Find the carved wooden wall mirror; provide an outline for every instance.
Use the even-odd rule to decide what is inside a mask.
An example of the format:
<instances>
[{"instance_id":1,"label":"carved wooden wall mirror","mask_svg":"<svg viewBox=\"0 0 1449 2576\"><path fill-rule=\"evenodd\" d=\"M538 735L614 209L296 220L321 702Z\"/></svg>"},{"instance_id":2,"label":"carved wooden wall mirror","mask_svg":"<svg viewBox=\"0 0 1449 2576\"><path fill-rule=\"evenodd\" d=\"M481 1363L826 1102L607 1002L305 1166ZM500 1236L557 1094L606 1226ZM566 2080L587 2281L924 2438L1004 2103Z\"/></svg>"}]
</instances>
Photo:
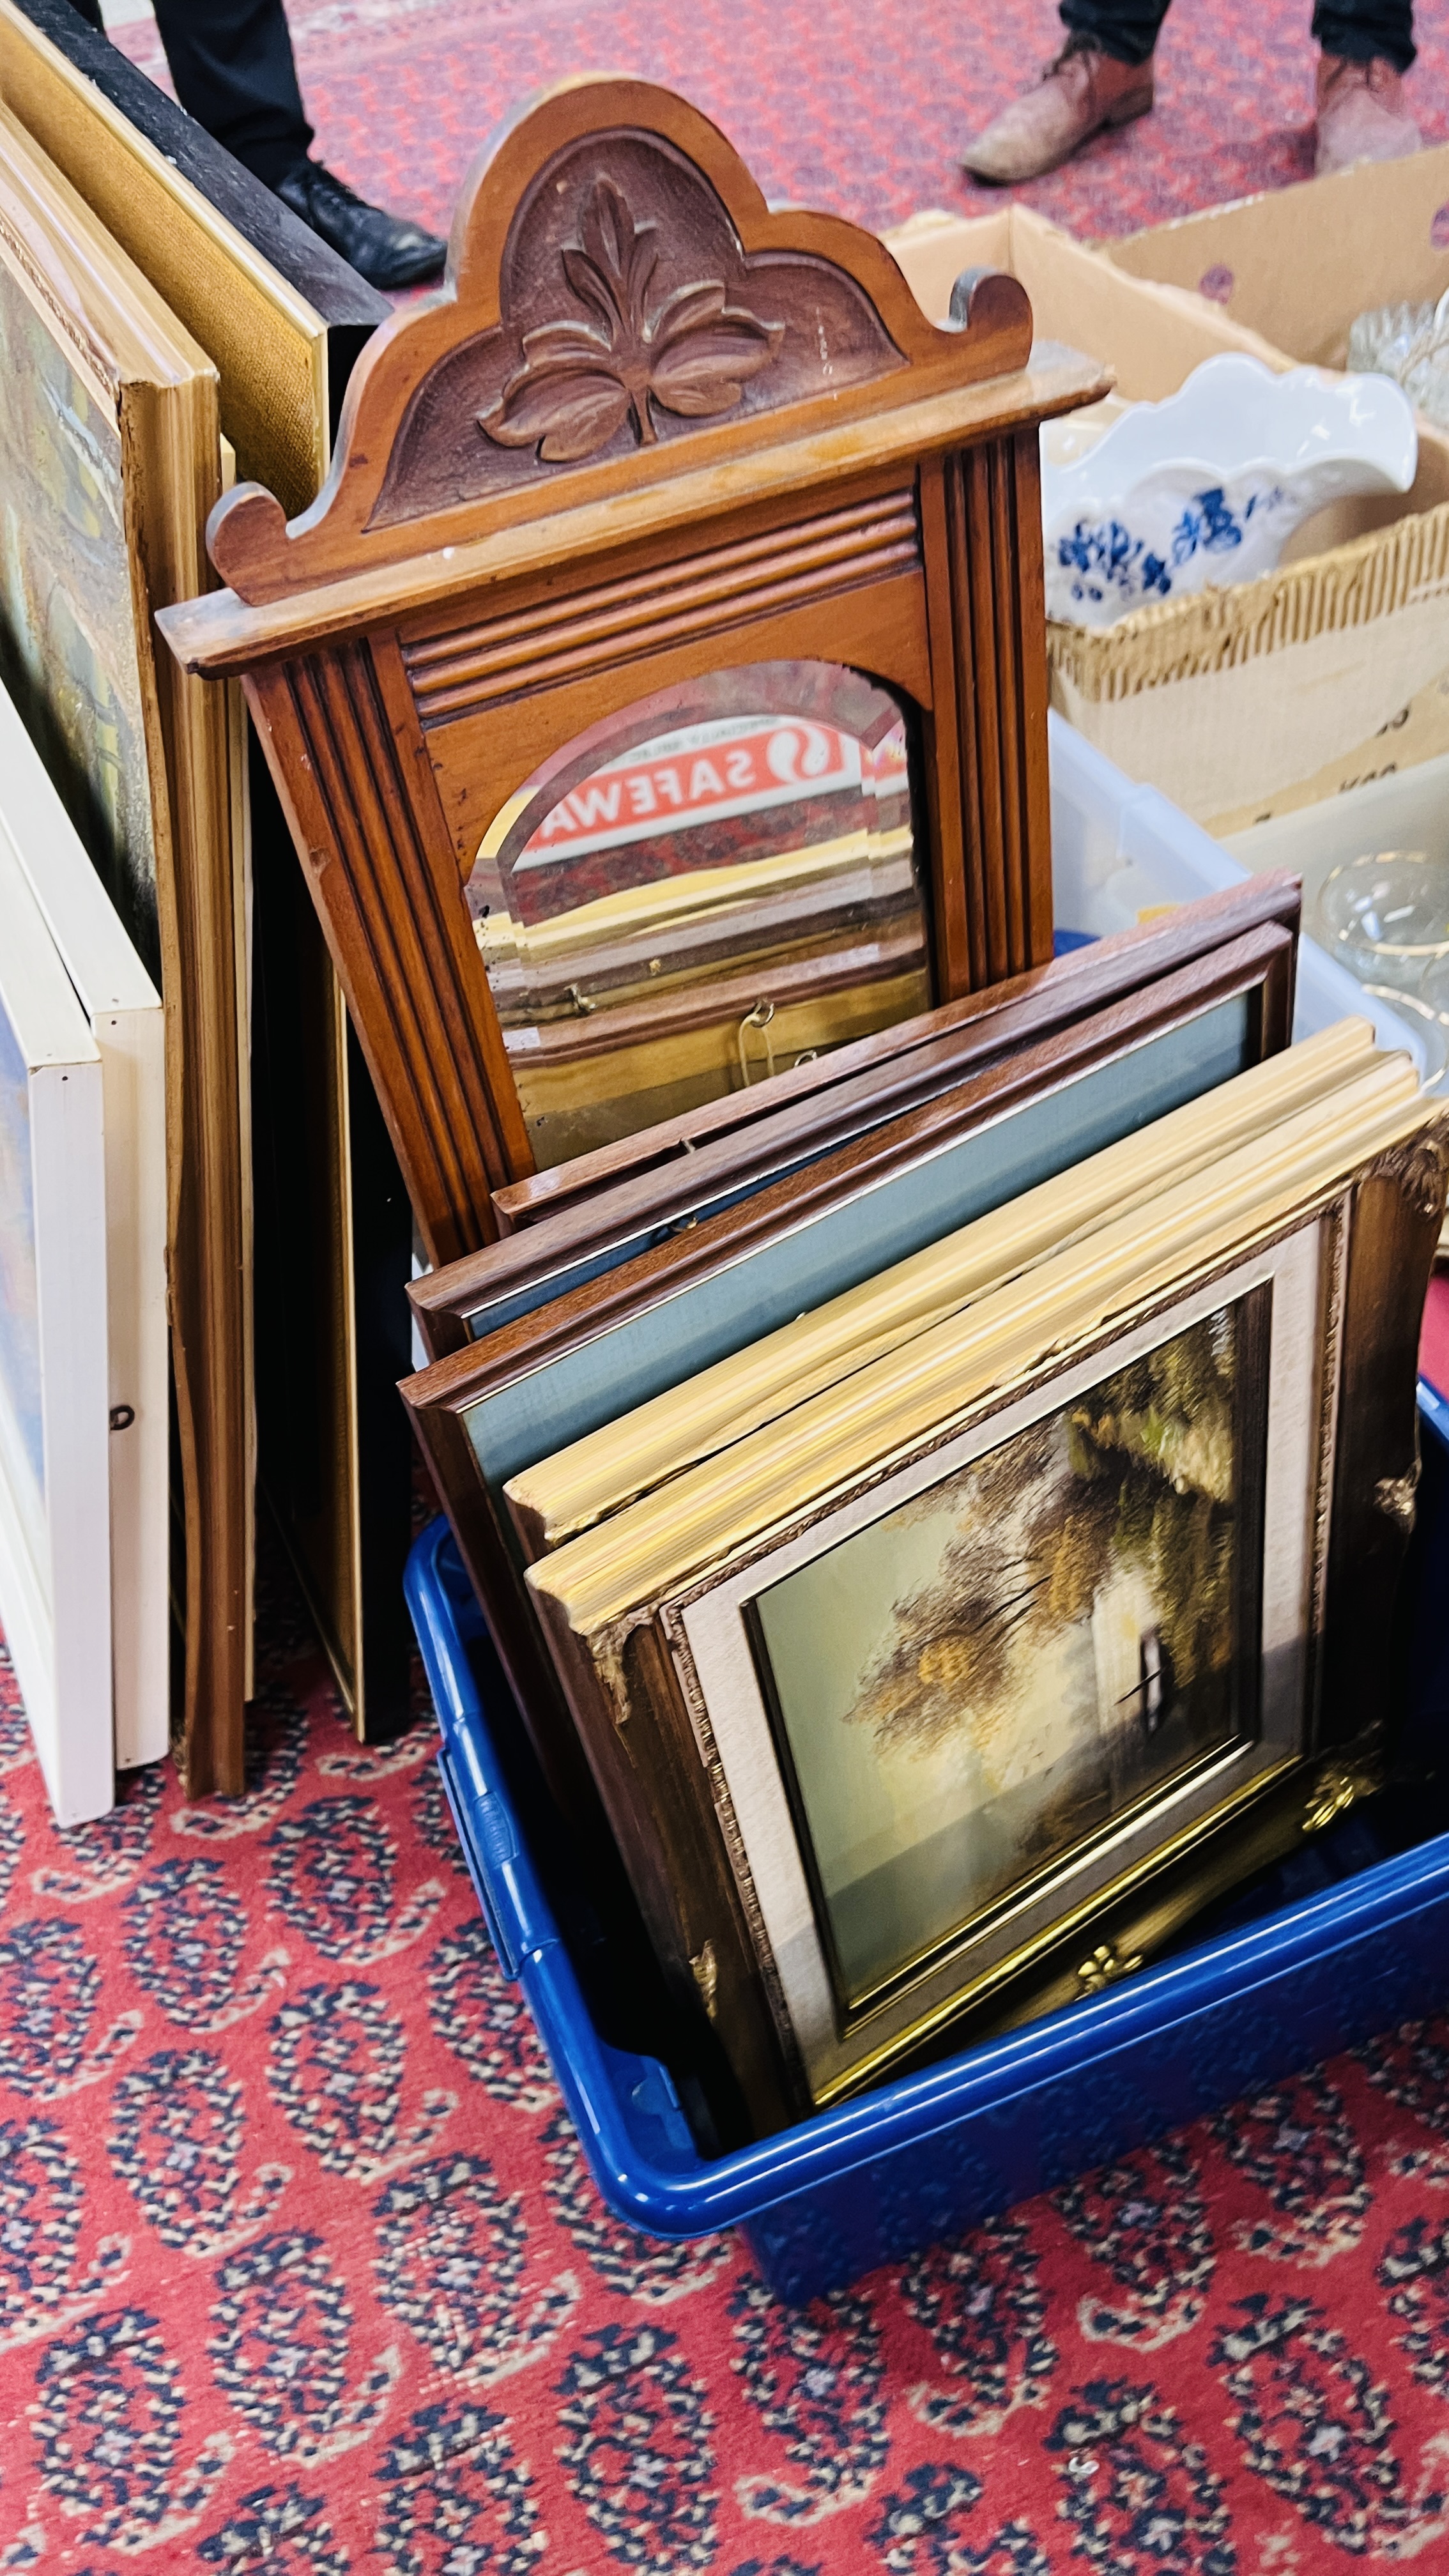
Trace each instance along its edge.
<instances>
[{"instance_id":1,"label":"carved wooden wall mirror","mask_svg":"<svg viewBox=\"0 0 1449 2576\"><path fill-rule=\"evenodd\" d=\"M378 332L353 376L327 488L291 525L260 486L240 486L213 514L209 550L229 587L162 620L185 668L243 680L403 1165L429 1258L440 1262L493 1237L489 1189L697 1099L1045 960L1052 950L1037 426L1106 389L1098 370L1060 350L1031 362L1031 311L1016 281L987 271L961 297L963 325L932 325L879 240L828 215L773 212L718 130L678 98L639 82L597 79L546 95L484 152L458 207L447 291Z\"/></svg>"}]
</instances>

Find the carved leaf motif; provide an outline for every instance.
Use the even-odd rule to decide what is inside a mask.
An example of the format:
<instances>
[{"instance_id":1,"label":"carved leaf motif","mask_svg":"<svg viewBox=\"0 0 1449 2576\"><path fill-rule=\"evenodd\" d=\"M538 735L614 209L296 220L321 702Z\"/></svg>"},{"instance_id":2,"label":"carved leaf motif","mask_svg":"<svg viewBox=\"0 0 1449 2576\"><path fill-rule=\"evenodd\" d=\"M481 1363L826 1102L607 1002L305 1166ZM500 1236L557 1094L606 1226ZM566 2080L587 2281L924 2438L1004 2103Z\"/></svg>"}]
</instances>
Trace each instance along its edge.
<instances>
[{"instance_id":1,"label":"carved leaf motif","mask_svg":"<svg viewBox=\"0 0 1449 2576\"><path fill-rule=\"evenodd\" d=\"M523 334L524 365L509 379L498 404L478 421L493 442L508 447L536 446L544 462L578 462L607 444L631 415L640 443L656 443L653 404L682 419L719 416L739 403L744 383L774 359L785 325L762 322L742 307L729 306L723 282L709 281L678 287L650 312L647 297L657 264L653 224L636 225L623 192L608 178L597 182L580 223L580 241L561 252L566 280L590 318L560 318Z\"/></svg>"}]
</instances>

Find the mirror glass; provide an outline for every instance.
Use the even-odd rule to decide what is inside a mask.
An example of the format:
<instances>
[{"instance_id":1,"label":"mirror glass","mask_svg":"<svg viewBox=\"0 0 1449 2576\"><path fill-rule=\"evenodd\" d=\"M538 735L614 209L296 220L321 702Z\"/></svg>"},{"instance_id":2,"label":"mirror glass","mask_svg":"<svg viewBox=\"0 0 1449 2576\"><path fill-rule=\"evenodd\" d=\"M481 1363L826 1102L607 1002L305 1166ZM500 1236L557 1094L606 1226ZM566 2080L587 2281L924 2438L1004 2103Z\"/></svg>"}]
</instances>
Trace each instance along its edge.
<instances>
[{"instance_id":1,"label":"mirror glass","mask_svg":"<svg viewBox=\"0 0 1449 2576\"><path fill-rule=\"evenodd\" d=\"M932 995L919 833L914 831L905 714L900 702L859 672L817 661L752 665L659 691L579 737L537 771L497 815L480 848L466 891L536 1159L547 1168L931 1007Z\"/></svg>"}]
</instances>

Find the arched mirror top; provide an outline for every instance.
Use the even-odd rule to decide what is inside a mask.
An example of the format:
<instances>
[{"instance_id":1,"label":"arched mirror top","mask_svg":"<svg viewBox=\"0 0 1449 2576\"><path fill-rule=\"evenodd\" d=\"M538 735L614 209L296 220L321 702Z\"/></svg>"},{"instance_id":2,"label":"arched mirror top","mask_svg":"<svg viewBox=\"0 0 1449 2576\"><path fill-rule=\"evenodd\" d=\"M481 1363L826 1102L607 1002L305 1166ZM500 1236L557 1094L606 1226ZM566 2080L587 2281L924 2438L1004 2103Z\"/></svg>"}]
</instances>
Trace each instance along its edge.
<instances>
[{"instance_id":1,"label":"arched mirror top","mask_svg":"<svg viewBox=\"0 0 1449 2576\"><path fill-rule=\"evenodd\" d=\"M383 327L366 349L350 381L332 472L316 504L288 527L276 500L256 485L240 486L217 507L208 535L213 562L240 599L256 604L604 494L656 483L678 472L681 447L704 466L846 420L976 385L1026 366L1032 337L1029 302L1015 279L990 271L976 281L963 318L944 327L927 320L885 244L842 218L790 209L772 212L742 161L710 121L673 94L642 82L599 78L568 83L537 100L486 146L460 198L443 294Z\"/></svg>"}]
</instances>

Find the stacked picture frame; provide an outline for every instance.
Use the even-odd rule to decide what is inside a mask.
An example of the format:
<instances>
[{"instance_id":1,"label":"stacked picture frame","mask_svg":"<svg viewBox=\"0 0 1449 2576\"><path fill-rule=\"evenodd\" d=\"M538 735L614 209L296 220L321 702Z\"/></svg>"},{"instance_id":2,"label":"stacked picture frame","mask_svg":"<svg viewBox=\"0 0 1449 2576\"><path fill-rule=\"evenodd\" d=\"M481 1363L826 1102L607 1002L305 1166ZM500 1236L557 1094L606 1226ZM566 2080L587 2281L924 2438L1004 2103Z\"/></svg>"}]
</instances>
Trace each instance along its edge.
<instances>
[{"instance_id":1,"label":"stacked picture frame","mask_svg":"<svg viewBox=\"0 0 1449 2576\"><path fill-rule=\"evenodd\" d=\"M242 1275L254 1288L250 1344L233 1354L248 1417L255 1397L261 1482L302 1579L357 1726L394 1723L406 1704L409 1644L399 1587L409 1528L407 1449L391 1386L407 1357L406 1282L412 1229L397 1169L314 916L296 877L284 824L265 767L252 761L236 710L228 732L230 791L243 825L250 913L249 972L240 993L242 1122L237 1135L245 1237ZM63 0L0 0L0 95L216 364L221 428L243 474L262 474L300 510L323 481L348 371L390 307ZM252 1682L249 1542L240 1622L223 1611L236 1530L250 1526L251 1471L245 1438L212 1462L229 1485L209 1498L183 1590L192 1649L181 1736L195 1789L241 1787L243 1705Z\"/></svg>"},{"instance_id":2,"label":"stacked picture frame","mask_svg":"<svg viewBox=\"0 0 1449 2576\"><path fill-rule=\"evenodd\" d=\"M937 1094L812 1159L794 1108L726 1140L733 1171L676 1156L418 1284L413 1295L443 1356L402 1389L516 1698L556 1790L583 1824L597 1792L681 2014L692 1997L724 2053L742 2134L761 2134L938 2051L1068 2002L1141 1964L1237 1882L1384 1782L1394 1762L1384 1636L1411 1511L1416 1321L1442 1209L1447 1142L1406 1058L1377 1056L1368 1024L1350 1020L1287 1053L1296 885L1257 883L1048 968L1025 997L974 1014L983 1069L950 1071L931 1020L898 1034L903 1060L936 1058ZM1003 1777L993 1798L957 1776L975 1729ZM858 1808L872 1803L877 1857L861 1866ZM1078 1017L1084 973L1118 997ZM1056 1031L1035 1046L1021 1029L1023 1001ZM972 1020L948 1034L970 1066Z\"/></svg>"},{"instance_id":3,"label":"stacked picture frame","mask_svg":"<svg viewBox=\"0 0 1449 2576\"><path fill-rule=\"evenodd\" d=\"M1263 879L1057 961L997 993L949 1007L868 1044L884 1058L834 1084L847 1051L785 1080L806 1095L413 1284L412 1302L434 1365L401 1390L517 1699L554 1792L573 1812L587 1811L593 1789L528 1597L503 1487L551 1448L584 1438L629 1406L663 1400L691 1370L716 1364L805 1309L857 1290L891 1260L921 1255L954 1225L1129 1134L1153 1111L1178 1106L1286 1047L1291 1026L1297 880Z\"/></svg>"}]
</instances>

